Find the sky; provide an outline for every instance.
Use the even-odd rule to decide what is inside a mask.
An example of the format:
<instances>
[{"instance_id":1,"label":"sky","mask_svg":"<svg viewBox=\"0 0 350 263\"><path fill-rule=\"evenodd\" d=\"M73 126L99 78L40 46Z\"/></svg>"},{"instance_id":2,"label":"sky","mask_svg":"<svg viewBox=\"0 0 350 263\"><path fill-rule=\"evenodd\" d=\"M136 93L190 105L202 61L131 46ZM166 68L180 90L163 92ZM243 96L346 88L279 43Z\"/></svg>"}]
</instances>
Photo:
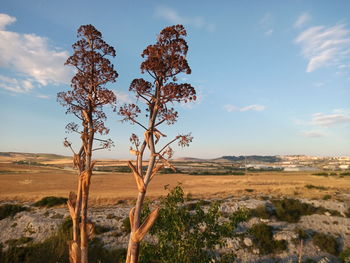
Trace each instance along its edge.
<instances>
[{"instance_id":1,"label":"sky","mask_svg":"<svg viewBox=\"0 0 350 263\"><path fill-rule=\"evenodd\" d=\"M240 1L167 1L155 0L139 1L41 0L1 0L0 13L0 151L51 153L70 155L69 150L63 147L63 138L68 137L78 149L79 142L75 135L65 133L65 125L74 119L56 102L56 93L70 89L70 81L74 73L72 68L63 65L72 52L72 44L77 40L76 31L80 25L92 24L101 32L105 41L117 50L116 57L110 59L119 75L117 82L107 86L117 94L118 105L136 101L132 94L127 91L133 78L147 77L140 73L141 53L146 46L155 43L157 35L165 27L182 23L187 31L186 40L189 46L187 59L193 74L179 76L179 81L191 83L196 89L199 98L194 103L173 105L179 112L179 120L174 126L163 126L160 130L168 136L163 143L180 133L191 132L194 139L189 148L182 149L174 147L176 157L216 158L225 155L277 155L300 154L323 156L350 156L350 4L348 0ZM108 118L106 124L111 130L109 136L116 145L109 151L99 151L95 156L99 158L129 159L129 138L131 133L143 134L136 126L120 122L121 117L107 107L106 111Z\"/></svg>"}]
</instances>

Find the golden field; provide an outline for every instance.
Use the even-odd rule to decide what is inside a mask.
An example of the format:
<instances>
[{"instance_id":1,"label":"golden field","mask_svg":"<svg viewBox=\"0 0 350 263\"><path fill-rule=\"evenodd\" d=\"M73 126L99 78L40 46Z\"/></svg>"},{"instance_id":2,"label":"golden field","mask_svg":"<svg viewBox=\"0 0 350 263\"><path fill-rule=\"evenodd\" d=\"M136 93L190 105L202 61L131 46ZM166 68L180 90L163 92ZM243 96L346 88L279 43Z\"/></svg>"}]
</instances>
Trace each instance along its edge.
<instances>
[{"instance_id":1,"label":"golden field","mask_svg":"<svg viewBox=\"0 0 350 263\"><path fill-rule=\"evenodd\" d=\"M186 193L196 197L209 198L233 196L253 196L257 195L294 196L312 198L320 198L327 194L335 197L340 194L350 192L350 177L331 176L331 177L316 176L309 172L249 172L244 175L207 175L203 176L183 174L158 174L151 183L147 196L151 198L155 198L166 194L165 185L174 186L181 182ZM77 175L71 167L71 158L43 158L37 157L29 159L19 156L10 158L1 156L0 161L0 201L10 200L27 201L34 201L46 196L61 196L66 197L70 191L76 191ZM113 204L122 199L131 200L136 197L137 191L133 176L129 173L96 171L93 176L90 194L90 203L98 205L107 204ZM126 166L126 161L104 160L98 162L98 167L111 166ZM28 159L33 163L19 164L14 162ZM313 185L317 188L308 189L305 185ZM48 166L35 165L39 163ZM325 187L318 190L318 186Z\"/></svg>"}]
</instances>

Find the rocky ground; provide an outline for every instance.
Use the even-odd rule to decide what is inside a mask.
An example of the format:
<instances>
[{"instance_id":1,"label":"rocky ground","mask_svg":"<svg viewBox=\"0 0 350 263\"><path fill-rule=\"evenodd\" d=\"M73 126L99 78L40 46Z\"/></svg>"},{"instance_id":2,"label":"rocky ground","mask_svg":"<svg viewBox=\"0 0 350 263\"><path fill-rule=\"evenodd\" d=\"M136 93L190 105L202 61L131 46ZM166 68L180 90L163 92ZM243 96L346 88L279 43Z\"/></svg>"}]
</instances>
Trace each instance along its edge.
<instances>
[{"instance_id":1,"label":"rocky ground","mask_svg":"<svg viewBox=\"0 0 350 263\"><path fill-rule=\"evenodd\" d=\"M253 217L246 222L240 223L236 229L237 237L231 239L226 239L226 247L217 249L225 252L232 251L237 257L236 262L297 262L298 252L300 248L300 243L296 242L298 235L295 230L302 229L306 232L318 232L331 235L337 239L341 249L350 247L350 218L345 216L350 206L348 202L333 200L317 200L299 199L305 203L309 203L317 207L323 207L330 210L338 211L340 213L335 216L328 212L321 214L315 214L304 216L296 223L290 223L279 221L274 218L265 219L257 217ZM30 210L18 213L13 217L8 217L4 219L0 220L0 241L5 250L9 240L18 239L22 237L29 237L36 241L42 241L56 231L69 214L66 207L46 208L39 208L30 206L26 203ZM106 206L92 207L89 211L89 216L96 225L103 227L104 230L98 235L107 248L126 247L128 240L128 235L123 228L123 221L128 215L131 205L124 203L113 206ZM247 230L256 224L262 222L273 227L273 236L275 240L286 240L288 243L288 248L283 252L279 254L262 256L257 248L254 247L252 239ZM272 205L268 198L236 198L233 197L220 200L220 209L223 214L229 214L234 212L243 207L250 209L254 209L263 205ZM304 261L308 258L314 260L314 262L340 262L338 258L329 254L313 244L310 238L305 240L302 248Z\"/></svg>"}]
</instances>

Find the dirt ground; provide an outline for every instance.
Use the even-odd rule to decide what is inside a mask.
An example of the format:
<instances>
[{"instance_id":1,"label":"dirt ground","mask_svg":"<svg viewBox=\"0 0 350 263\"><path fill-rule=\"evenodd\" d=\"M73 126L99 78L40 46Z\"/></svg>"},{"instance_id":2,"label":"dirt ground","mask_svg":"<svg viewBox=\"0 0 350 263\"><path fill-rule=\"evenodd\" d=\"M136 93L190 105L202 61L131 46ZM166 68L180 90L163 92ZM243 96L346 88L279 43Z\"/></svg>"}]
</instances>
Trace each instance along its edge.
<instances>
[{"instance_id":1,"label":"dirt ground","mask_svg":"<svg viewBox=\"0 0 350 263\"><path fill-rule=\"evenodd\" d=\"M158 174L151 183L147 195L152 199L166 194L165 185L174 186L182 182L185 193L190 194L194 197L209 198L219 198L231 196L254 196L258 195L291 196L314 198L320 198L327 194L335 196L341 193L350 193L350 177L331 177L315 176L308 172L257 172L244 175L206 176L196 176L184 174ZM68 196L69 191L76 191L77 176L75 172L69 169L0 163L0 201L16 200L21 201L34 201L46 196ZM90 194L90 203L98 205L113 204L122 199L132 200L137 196L137 190L133 176L127 173L95 172L93 176ZM305 185L312 185L317 188L308 189Z\"/></svg>"}]
</instances>

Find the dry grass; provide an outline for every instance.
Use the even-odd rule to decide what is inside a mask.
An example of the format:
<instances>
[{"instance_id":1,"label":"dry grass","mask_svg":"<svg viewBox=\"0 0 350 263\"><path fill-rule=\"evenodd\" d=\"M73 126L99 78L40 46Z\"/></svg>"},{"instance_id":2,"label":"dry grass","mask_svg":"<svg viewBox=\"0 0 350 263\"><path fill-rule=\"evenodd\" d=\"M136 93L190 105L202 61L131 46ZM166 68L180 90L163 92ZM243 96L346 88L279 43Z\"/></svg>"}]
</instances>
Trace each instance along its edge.
<instances>
[{"instance_id":1,"label":"dry grass","mask_svg":"<svg viewBox=\"0 0 350 263\"><path fill-rule=\"evenodd\" d=\"M184 174L158 174L151 183L148 192L149 197L153 198L164 195L168 192L164 189L164 185L174 186L181 182L185 191L193 196L206 198L213 197L225 197L235 195L248 195L253 196L259 194L271 194L275 196L296 196L311 198L320 198L326 194L334 195L335 192L350 192L350 177L338 178L340 177L324 177L314 176L307 172L262 172L260 173L249 173L243 176L191 176ZM45 196L68 196L69 192L76 189L76 173L72 170L46 166L15 165L10 163L0 163L0 200L36 201ZM137 189L132 174L124 173L111 173L95 172L92 179L90 203L98 205L107 204L115 204L118 200L125 199L133 199L137 193ZM307 189L305 185L325 186L326 190L312 189ZM246 189L254 189L247 193ZM119 162L125 165L127 162Z\"/></svg>"}]
</instances>

